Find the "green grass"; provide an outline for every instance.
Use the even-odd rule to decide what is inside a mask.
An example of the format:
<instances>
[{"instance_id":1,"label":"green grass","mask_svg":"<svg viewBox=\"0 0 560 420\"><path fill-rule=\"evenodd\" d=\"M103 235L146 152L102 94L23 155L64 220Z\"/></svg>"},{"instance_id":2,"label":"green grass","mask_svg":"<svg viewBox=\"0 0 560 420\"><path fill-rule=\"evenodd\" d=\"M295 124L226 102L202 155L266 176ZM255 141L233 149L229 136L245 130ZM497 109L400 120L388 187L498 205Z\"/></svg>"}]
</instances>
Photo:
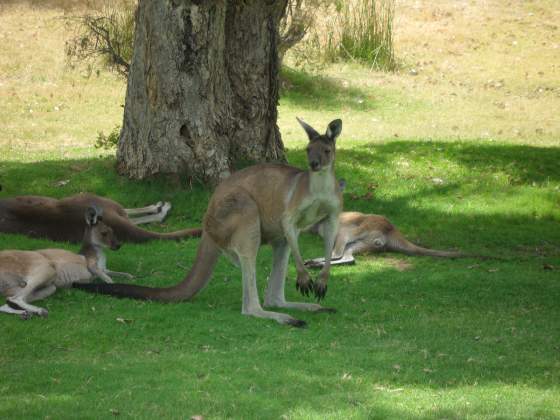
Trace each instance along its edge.
<instances>
[{"instance_id":1,"label":"green grass","mask_svg":"<svg viewBox=\"0 0 560 420\"><path fill-rule=\"evenodd\" d=\"M210 418L554 418L559 416L560 287L559 174L556 164L560 158L560 150L503 144L390 142L378 144L351 143L340 138L337 175L346 179L345 208L387 215L409 237L425 245L503 256L505 260L444 260L399 256L359 257L357 266L333 268L326 304L339 310L335 315L291 313L309 322L309 329L299 330L240 315L240 271L221 259L210 285L191 303L168 305L98 297L71 290L61 292L41 303L49 309L51 317L24 322L6 315L0 318L3 338L0 355L0 418L54 418L111 416L111 410L125 417L184 418L198 413ZM33 163L3 162L0 173L4 187L1 197L25 192L62 196L82 190L93 191L134 207L161 199L171 200L175 206L164 230L197 225L210 193L201 187L182 189L164 179L142 182L127 181L115 175L111 158ZM109 254L109 267L138 275L137 283L159 285L176 283L192 263L198 240L181 243L158 242L147 245L129 245ZM45 241L2 234L0 248L33 249L55 245ZM264 290L271 263L270 250L264 247L259 258L259 289ZM306 235L301 242L306 257L320 255L319 240ZM289 298L303 300L295 291L295 270L291 265L287 290ZM305 164L302 148L290 150L289 161L298 166ZM372 201L360 198L372 185L376 184ZM53 187L53 180L70 179L65 187ZM433 185L433 177L443 178L444 185ZM116 318L132 319L131 324L121 324ZM399 272L401 259L409 268ZM544 264L555 266L556 270L544 270Z\"/></svg>"},{"instance_id":2,"label":"green grass","mask_svg":"<svg viewBox=\"0 0 560 420\"><path fill-rule=\"evenodd\" d=\"M27 321L0 315L0 418L186 418L198 414L205 418L374 419L516 419L560 417L560 155L557 89L533 96L536 86L553 86L551 33L539 21L553 15L554 1L504 7L493 0L460 11L446 2L398 11L406 24L396 27L397 49L410 48L422 61L418 76L375 73L354 65L335 65L311 76L297 69L285 69L279 123L292 165L305 167L304 134L293 116L300 116L321 131L333 118L342 117L344 125L337 152L337 176L346 179L345 209L386 215L409 239L426 246L503 257L495 260L419 258L395 254L359 257L355 266L333 268L325 304L339 309L337 314L290 313L309 322L304 331L241 315L240 271L221 258L211 282L191 303L169 305L113 299L67 289L38 304L50 309L50 318ZM211 192L204 187L165 177L143 182L125 180L115 173L112 153L93 148L99 130L107 133L121 122L125 88L123 81L105 72L91 76L64 67L62 12L54 6L42 9L19 4L0 12L0 97L0 198L26 193L63 197L83 190L105 195L133 208L166 199L174 206L166 223L149 228L166 231L199 225ZM135 273L137 284L168 285L178 282L193 262L198 240L131 245L107 254L110 269ZM35 249L54 246L77 250L78 246L0 234L0 249ZM512 43L488 44L492 31L522 33L524 41L547 46L514 53ZM271 250L264 246L259 256L258 282L262 294L271 265ZM305 258L321 255L321 241L307 234L299 240ZM287 289L289 299L304 300L295 290L295 268L290 264ZM490 24L473 33L472 22L482 12ZM505 79L505 88L485 88L489 79ZM430 49L418 42L419 27L430 42ZM410 28L410 45L402 28ZM493 104L507 101L505 110Z\"/></svg>"}]
</instances>

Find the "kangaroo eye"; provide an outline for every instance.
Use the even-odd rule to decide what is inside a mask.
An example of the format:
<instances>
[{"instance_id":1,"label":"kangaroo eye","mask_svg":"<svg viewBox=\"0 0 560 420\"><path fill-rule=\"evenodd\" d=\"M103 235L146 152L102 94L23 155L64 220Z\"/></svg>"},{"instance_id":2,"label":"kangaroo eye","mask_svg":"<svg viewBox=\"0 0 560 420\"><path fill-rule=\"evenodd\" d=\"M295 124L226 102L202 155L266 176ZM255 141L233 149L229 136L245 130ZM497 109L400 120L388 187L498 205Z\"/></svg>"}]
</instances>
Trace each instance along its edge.
<instances>
[{"instance_id":1,"label":"kangaroo eye","mask_svg":"<svg viewBox=\"0 0 560 420\"><path fill-rule=\"evenodd\" d=\"M330 154L331 150L330 149L326 149L325 152L326 155Z\"/></svg>"}]
</instances>

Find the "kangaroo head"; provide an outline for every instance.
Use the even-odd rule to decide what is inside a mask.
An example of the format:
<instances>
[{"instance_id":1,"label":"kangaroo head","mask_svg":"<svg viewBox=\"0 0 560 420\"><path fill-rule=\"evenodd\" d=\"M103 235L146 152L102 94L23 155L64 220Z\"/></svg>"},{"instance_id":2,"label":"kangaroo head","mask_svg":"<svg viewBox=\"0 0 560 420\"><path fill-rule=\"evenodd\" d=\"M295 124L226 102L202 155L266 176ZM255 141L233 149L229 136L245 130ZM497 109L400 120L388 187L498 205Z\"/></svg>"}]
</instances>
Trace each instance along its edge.
<instances>
[{"instance_id":1,"label":"kangaroo head","mask_svg":"<svg viewBox=\"0 0 560 420\"><path fill-rule=\"evenodd\" d=\"M96 206L91 206L86 210L85 217L87 227L86 232L86 239L93 245L98 247L107 248L114 250L118 250L121 246L114 233L111 227L105 224L102 216L103 210Z\"/></svg>"},{"instance_id":2,"label":"kangaroo head","mask_svg":"<svg viewBox=\"0 0 560 420\"><path fill-rule=\"evenodd\" d=\"M342 126L342 121L339 119L333 120L328 126L325 134L321 135L314 129L302 120L297 118L298 121L308 135L309 143L306 149L308 162L310 170L314 172L317 172L331 168L335 158L335 153L336 139L341 132Z\"/></svg>"}]
</instances>

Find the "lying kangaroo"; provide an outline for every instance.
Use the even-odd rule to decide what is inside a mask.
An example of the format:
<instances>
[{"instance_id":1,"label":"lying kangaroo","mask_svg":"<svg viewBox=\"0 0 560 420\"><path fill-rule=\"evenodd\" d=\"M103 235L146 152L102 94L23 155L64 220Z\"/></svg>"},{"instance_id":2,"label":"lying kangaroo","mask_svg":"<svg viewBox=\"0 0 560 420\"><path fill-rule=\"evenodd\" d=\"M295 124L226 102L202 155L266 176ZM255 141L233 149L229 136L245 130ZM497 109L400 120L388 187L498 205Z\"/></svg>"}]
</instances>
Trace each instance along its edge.
<instances>
[{"instance_id":1,"label":"lying kangaroo","mask_svg":"<svg viewBox=\"0 0 560 420\"><path fill-rule=\"evenodd\" d=\"M0 232L7 233L17 233L35 237L46 238L56 241L67 241L77 243L81 242L81 233L85 227L83 215L89 206L96 206L104 211L104 223L112 228L119 239L125 242L143 242L155 239L171 239L176 240L187 237L200 236L202 229L187 229L169 233L160 233L147 231L135 226L139 224L163 220L172 206L168 203L162 203L138 209L126 209L117 202L93 194L83 193L58 200L49 197L37 196L19 196L14 198L0 199ZM136 216L142 214L146 215L131 220L128 216Z\"/></svg>"},{"instance_id":2,"label":"lying kangaroo","mask_svg":"<svg viewBox=\"0 0 560 420\"><path fill-rule=\"evenodd\" d=\"M0 291L8 303L0 306L0 312L19 315L25 319L35 314L45 317L49 314L46 309L31 305L30 302L46 298L55 292L57 288L69 288L73 282L90 282L97 277L108 283L112 283L111 275L119 275L132 278L130 274L111 271L106 269L106 258L103 252L103 248L119 249L120 246L111 228L102 221L102 211L93 207L88 209L85 214L86 227L83 236L82 246L78 254L60 249L47 249L32 251L9 250L0 252Z\"/></svg>"},{"instance_id":3,"label":"lying kangaroo","mask_svg":"<svg viewBox=\"0 0 560 420\"><path fill-rule=\"evenodd\" d=\"M354 212L342 212L339 217L339 227L331 259L333 264L348 264L354 261L353 255L361 253L391 251L400 252L410 255L420 255L451 258L468 256L460 252L433 250L417 246L406 239L395 226L390 223L384 216ZM325 261L322 257L304 262L309 267L322 267ZM323 236L324 227L319 223L309 231Z\"/></svg>"},{"instance_id":4,"label":"lying kangaroo","mask_svg":"<svg viewBox=\"0 0 560 420\"><path fill-rule=\"evenodd\" d=\"M286 302L284 291L288 260L291 251L295 260L297 271L297 288L306 296L311 290L319 300L325 297L330 268L330 261L339 215L342 205L342 196L334 173L335 151L335 140L341 132L342 120L334 120L329 124L325 135L321 135L310 126L298 119L308 136L307 157L310 170L306 171L282 164L260 164L238 171L220 183L211 197L204 219L202 239L192 268L183 281L174 286L166 288L152 288L120 284L106 285L73 285L78 288L116 296L172 302L190 299L208 283L217 259L222 252L241 268L243 288L242 314L273 319L280 323L301 327L306 323L283 313L262 310L256 284L256 257L261 244L270 243L273 249L273 264L264 302L265 306L316 311L333 311L313 303ZM298 247L298 234L320 221L324 222L324 245L326 262L316 282L312 281L306 269Z\"/></svg>"}]
</instances>

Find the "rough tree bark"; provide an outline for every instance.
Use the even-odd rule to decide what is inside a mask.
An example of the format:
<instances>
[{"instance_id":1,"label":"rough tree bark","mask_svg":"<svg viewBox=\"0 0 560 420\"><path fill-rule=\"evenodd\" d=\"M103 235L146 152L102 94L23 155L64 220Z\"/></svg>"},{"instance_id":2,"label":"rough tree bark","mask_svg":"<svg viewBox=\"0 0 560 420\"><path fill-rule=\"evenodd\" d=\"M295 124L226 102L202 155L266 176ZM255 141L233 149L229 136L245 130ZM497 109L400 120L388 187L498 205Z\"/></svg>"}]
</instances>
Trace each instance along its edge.
<instances>
[{"instance_id":1,"label":"rough tree bark","mask_svg":"<svg viewBox=\"0 0 560 420\"><path fill-rule=\"evenodd\" d=\"M119 173L139 179L158 173L172 173L191 176L206 182L214 183L227 176L238 161L250 162L284 160L284 150L277 124L278 80L278 57L276 45L278 33L278 25L288 0L157 0L140 0L137 13L133 56L128 81L123 123L117 155Z\"/></svg>"}]
</instances>

